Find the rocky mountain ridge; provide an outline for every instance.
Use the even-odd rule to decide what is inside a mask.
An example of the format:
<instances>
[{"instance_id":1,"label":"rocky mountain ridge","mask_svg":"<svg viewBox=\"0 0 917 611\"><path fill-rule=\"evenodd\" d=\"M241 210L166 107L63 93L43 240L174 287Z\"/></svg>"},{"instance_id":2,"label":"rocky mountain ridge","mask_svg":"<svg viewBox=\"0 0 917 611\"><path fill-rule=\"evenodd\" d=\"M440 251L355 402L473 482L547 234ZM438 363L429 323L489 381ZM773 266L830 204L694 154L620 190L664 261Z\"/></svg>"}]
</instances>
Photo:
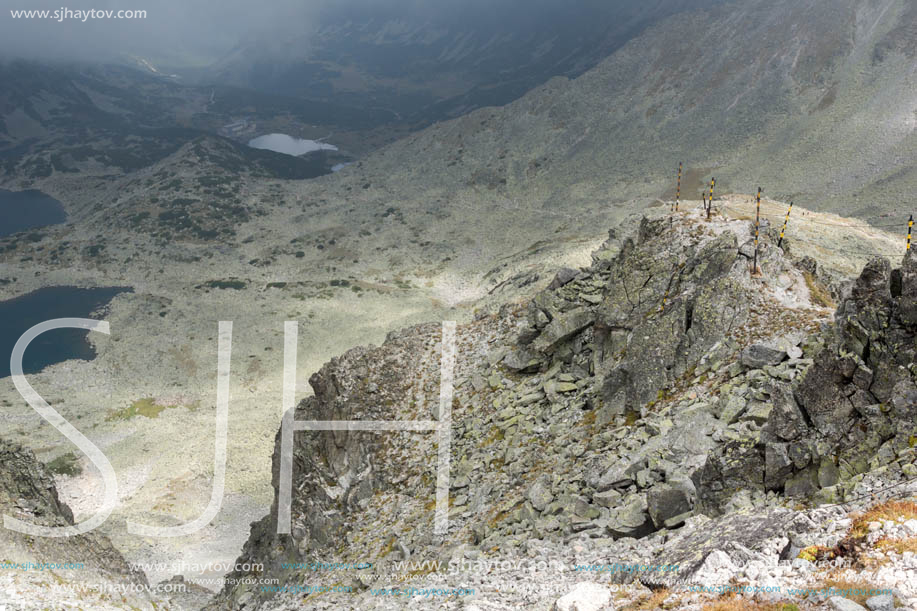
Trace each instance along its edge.
<instances>
[{"instance_id":1,"label":"rocky mountain ridge","mask_svg":"<svg viewBox=\"0 0 917 611\"><path fill-rule=\"evenodd\" d=\"M310 181L275 180L255 171L233 178L224 140L205 137L206 154L169 131L164 146L150 146L104 121L84 136L98 155L67 150L56 166L50 150L28 155L29 172L16 165L32 122L4 100L4 125L19 127L0 156L14 161L3 187L43 189L83 215L74 223L4 240L2 292L9 298L47 285L136 286L111 304L113 341L99 340L97 361L63 363L35 380L51 390L54 404L116 440L106 451L136 486L119 519L158 510L160 520L191 519L206 497L210 482L213 321L238 320L234 342L247 362L234 370L233 406L249 418L230 436L230 491L238 502L204 545L171 542L165 552L112 526L107 533L132 561L197 557L228 559L237 555L245 523L263 513L271 498L269 457L276 428L282 321L297 320L309 355L299 361L301 377L345 348L382 338L386 330L424 320L471 317L471 309L533 291L559 265L582 266L607 228L668 197L679 160L687 164L682 193L689 200L715 171L719 193L765 185L781 206L767 210L780 222L791 197L801 204L877 220L901 232L908 213L899 209L913 190L914 137L912 7L906 0L770 2L750 0L732 4L729 11L699 11L657 24L580 78L557 78L505 107L486 108L417 133L329 176ZM900 238L861 239L862 225L839 240L821 225L793 216L789 252L815 257L814 278L828 286L833 262L856 276L864 262L846 251L893 253L897 268ZM659 362L687 376L690 362L655 342L662 331L630 317L622 329L597 325L604 287L571 301L617 351L623 335L638 328L633 345L657 347ZM654 369L647 381L628 373L630 350L620 354L592 344L604 364L622 372L595 371L578 380L570 362L556 383L591 386L607 374L622 386L610 402L652 398L652 385L670 374ZM9 434L50 462L69 452L9 387L2 396ZM790 454L798 439L775 438L770 458L780 481L806 484L824 457ZM94 118L101 107L132 108L130 120L143 115L145 107L93 85L86 109L74 109L51 96L50 117L66 125L69 115ZM236 111L235 94L198 90L177 109L216 127ZM730 323L725 311L704 322L691 312L692 328L674 337L693 360L708 342L697 330ZM172 407L156 419L110 420L109 416L148 400ZM738 452L733 481L768 460L766 445ZM75 514L94 484L88 471L68 483ZM733 409L759 409L768 389L756 386L733 401ZM591 505L589 481L571 492L552 482L552 495L577 495ZM653 273L679 285L674 268L660 267ZM767 300L754 308L777 316L784 309ZM723 289L734 296L748 289L721 278ZM496 341L523 355L513 338L501 333ZM771 326L739 341L768 340ZM708 297L693 282L687 300ZM754 215L746 197L739 218ZM729 453L715 473L730 472ZM167 98L172 86L150 86ZM606 312L601 319L611 325L619 314ZM735 320L756 318L741 308ZM583 397L581 388L556 395ZM722 502L712 490L710 505Z\"/></svg>"},{"instance_id":2,"label":"rocky mountain ridge","mask_svg":"<svg viewBox=\"0 0 917 611\"><path fill-rule=\"evenodd\" d=\"M210 608L392 608L392 600L378 594L379 587L439 583L476 586L475 597L441 601L448 606L562 608L558 596L528 591L516 580L514 589L498 587L495 576L471 572L455 574L432 568L463 560L545 559L548 550L570 562L562 582L575 585L574 564L620 554L646 562L680 565L677 579L639 576L651 588L673 587L669 608L701 608L710 597L674 591L675 585L752 575L793 559L799 541L816 541L826 549L839 542L837 504L859 500L864 493L894 482L896 493L917 475L913 456L915 384L905 362L913 362L913 257L895 271L881 258L869 263L855 282L836 283L837 313L812 297L822 291L817 264L776 246L776 234L766 231L758 252L759 274L750 273L753 246L750 223L718 215L710 222L697 210L643 219L636 234L610 240L594 254L592 267L559 272L550 286L527 303L511 304L458 328L452 425L449 530L443 537L433 533L436 439L422 432L297 432L294 447L292 535L276 535L276 509L254 526L239 562L258 562L289 591L281 594L244 586L226 587ZM402 420L438 418L438 356L442 349L439 325L431 324L391 333L382 347L355 348L328 364L309 380L316 394L296 407L295 420ZM372 563L373 571L326 575L288 567L311 562ZM892 570L892 586L900 604L914 605L917 593ZM292 594L318 582L349 586L349 594ZM637 603L651 595L636 589L620 604ZM275 492L279 476L279 435L272 469ZM815 577L783 571L783 576L805 585ZM812 609L833 602L814 596L804 600ZM635 578L616 575L602 581L606 585ZM410 558L414 572L397 574ZM846 558L854 571L858 555Z\"/></svg>"}]
</instances>

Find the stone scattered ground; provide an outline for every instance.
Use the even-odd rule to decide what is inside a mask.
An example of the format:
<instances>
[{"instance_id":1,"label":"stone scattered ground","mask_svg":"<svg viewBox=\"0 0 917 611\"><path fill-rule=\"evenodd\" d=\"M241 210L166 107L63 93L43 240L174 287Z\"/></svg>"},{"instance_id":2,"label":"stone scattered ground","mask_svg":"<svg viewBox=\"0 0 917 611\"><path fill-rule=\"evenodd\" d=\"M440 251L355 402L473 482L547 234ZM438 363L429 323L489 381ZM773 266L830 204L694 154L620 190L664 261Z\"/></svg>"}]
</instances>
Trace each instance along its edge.
<instances>
[{"instance_id":1,"label":"stone scattered ground","mask_svg":"<svg viewBox=\"0 0 917 611\"><path fill-rule=\"evenodd\" d=\"M354 346L381 342L388 330L429 320L471 320L475 308L533 295L559 266L583 267L608 226L619 226L671 188L679 160L687 165L682 194L694 200L712 172L719 178L719 191L750 191L760 184L770 193L790 193L807 209L840 211L903 231L904 203L917 182L911 161L915 156L911 28L914 12L905 0L808 4L754 0L729 15L699 11L659 24L574 81L558 77L502 108L484 108L406 137L331 175L308 181L265 178L218 138L202 135L161 160L144 140L127 139L137 158L123 168L77 154L66 137L41 157L60 152L62 165L36 157L37 172L3 171L3 188L38 188L63 201L70 223L0 240L0 298L10 298L47 285L132 286L136 292L116 297L109 311L113 336L94 339L100 357L91 363L64 362L30 378L48 400L104 449L125 481L121 507L105 531L132 561L229 561L238 554L248 523L264 512L271 500L269 458L279 417L282 323L300 321L299 399L311 393L304 379L332 357ZM191 540L139 541L123 530L125 519L179 523L195 517L207 501L211 472L216 321L236 321L226 507L212 529ZM74 450L30 410L9 383L0 384L0 410L10 438L28 445L48 464ZM99 487L86 463L61 489L79 516L91 510L91 493ZM833 251L846 241L827 241L813 248L829 302ZM109 419L142 399L171 407L154 418ZM165 110L205 115L208 97L201 93ZM65 102L44 100L35 107L45 120L67 115ZM87 146L109 153L113 145L95 132ZM835 265L854 275L861 265L845 256ZM800 234L794 249L821 233ZM760 16L780 15L786 28ZM153 582L171 576L154 571Z\"/></svg>"},{"instance_id":2,"label":"stone scattered ground","mask_svg":"<svg viewBox=\"0 0 917 611\"><path fill-rule=\"evenodd\" d=\"M151 610L184 608L170 603L168 596L154 595L145 576L141 571L132 569L108 538L97 533L66 537L35 537L4 528L0 532L0 608L9 610L58 609ZM53 527L66 527L74 524L72 512L59 498L52 476L29 449L0 439L0 513L30 524Z\"/></svg>"},{"instance_id":3,"label":"stone scattered ground","mask_svg":"<svg viewBox=\"0 0 917 611\"><path fill-rule=\"evenodd\" d=\"M431 433L296 433L292 537L277 535L274 512L257 523L239 561L264 563L264 573L295 594L228 585L209 608L395 608L436 604L456 608L579 608L562 597L586 576L576 564L678 564L677 577L637 576L640 584L623 590L614 605L635 608L851 608L848 602L815 596L771 596L759 603L688 590L684 586L775 585L782 588L871 583L893 589L893 599L872 600L870 606L913 608L917 601L906 573L914 563L910 530L916 505L906 503L856 519L850 517L893 494L914 494L914 428L917 392L908 363L914 362L915 262L909 257L894 271L884 259L872 259L854 283L802 253L792 239L781 249L772 230L762 232L757 271L750 268L754 252L750 221L716 215L710 221L696 208L673 215L657 208L633 234L607 240L588 268L560 270L547 290L458 327L448 534L433 535L437 440ZM309 380L316 394L298 405L295 419L408 420L438 418L440 325L429 324L392 333L381 347L357 348L333 360ZM378 594L378 587L475 587L475 595L428 599ZM373 563L370 572L326 572L286 568L284 563ZM548 572L493 569L496 560L560 562ZM610 596L609 583L633 582L633 575L591 573L587 577ZM862 541L863 528L890 533L876 550ZM465 559L488 569L453 573L442 568ZM300 593L307 585L352 588L349 592ZM825 571L825 560L836 557L840 567ZM280 467L275 449L274 483Z\"/></svg>"},{"instance_id":4,"label":"stone scattered ground","mask_svg":"<svg viewBox=\"0 0 917 611\"><path fill-rule=\"evenodd\" d=\"M773 226L762 231L758 274L751 273L752 224L741 215L749 199L730 195L720 201L710 222L692 201L674 217L665 205L650 209L633 234L620 229L593 253L589 267L561 269L536 296L480 312L458 328L449 534L432 535L437 441L430 433L297 434L293 537L276 537L271 515L258 521L240 560L265 562L265 574L231 574L223 592L208 608L396 608L434 604L455 608L571 608L583 593L620 608L750 608L750 597L691 591L689 586L777 585L782 588L892 587L899 609L917 604L906 572L914 567L911 505L875 510L865 521L855 517L892 494L913 492L914 458L908 423L915 405L907 364L912 361L913 263L908 257L901 271L871 260L856 283L844 279L843 258L819 262L820 248L790 239L778 250ZM440 324L432 323L391 333L381 347L357 348L333 360L309 380L316 394L297 408L297 419L426 419L438 417ZM106 453L121 444L138 454L137 437L151 426L190 427L197 412L191 397L174 394L132 403L107 415ZM186 510L209 492L206 469L199 480L172 477L165 511ZM576 566L614 563L680 564L674 582L643 575L576 570ZM42 599L50 574L5 573L11 605ZM768 594L755 597L760 609L838 608L839 601ZM406 597L373 593L381 587L447 588L474 587L474 596ZM199 608L209 595L194 588L188 595L148 596L130 604L142 608L152 600L162 608ZM56 462L61 488L79 502L92 485L92 474L66 475L72 463ZM372 571L309 571L284 569L282 562L367 562ZM231 547L216 551L207 541L227 536L219 524L192 546L192 558L236 557ZM119 472L125 499L151 480L148 462ZM274 578L279 587L326 586L351 590L293 595L260 591L256 579ZM252 522L264 513L229 493L223 511ZM900 238L867 231L863 248L900 247ZM545 286L523 268L507 278L508 287ZM162 562L172 557L155 547L136 558ZM476 569L452 571L429 564L464 561ZM151 571L148 584L169 579L168 571ZM129 603L98 597L98 608ZM810 237L830 244L834 236L824 231ZM92 504L76 505L77 518L93 510ZM54 580L72 584L73 575L57 575ZM849 397L837 404L821 397ZM199 422L212 428L212 414Z\"/></svg>"},{"instance_id":5,"label":"stone scattered ground","mask_svg":"<svg viewBox=\"0 0 917 611\"><path fill-rule=\"evenodd\" d=\"M28 379L44 398L106 453L119 475L120 505L103 529L133 563L228 563L237 556L250 523L264 514L271 501L270 462L274 433L280 421L284 321L299 321L298 398L311 394L306 378L334 355L350 347L383 340L388 330L433 319L470 320L475 308L505 299L505 294L532 294L559 265L584 265L602 237L584 232L553 244L535 245L520 235L499 263L481 252L462 266L447 257L454 252L417 256L420 242L418 224L398 211L368 205L346 220L337 201L304 198L296 181L258 181L235 177L211 158L228 153L216 144L213 149L188 147L154 167L127 177L91 198L79 184L86 176L57 175L48 181L51 193L73 190L76 207L87 222L42 230L40 242L9 238L0 263L0 277L16 279L0 287L4 299L46 286L133 286L96 317L110 321L111 336L90 335L99 357L90 362L70 361L51 366ZM206 505L212 484L217 324L222 320L234 321L226 498L213 526L191 538L144 540L125 533L125 520L176 525L196 518ZM74 469L59 474L60 491L79 519L93 511L101 482L92 465L27 406L9 379L0 384L0 407L8 438L30 446L42 461L75 460ZM209 177L252 210L246 223L228 216L202 217L193 203L174 211L167 202L190 200L201 177ZM206 230L234 232L217 241L198 241L180 222L156 224L156 216L186 210ZM173 576L167 571L152 569L147 577L155 583ZM130 409L141 401L167 408L145 412ZM100 212L91 212L100 197L116 204ZM221 575L187 573L188 579L213 580ZM153 220L133 221L146 210Z\"/></svg>"}]
</instances>

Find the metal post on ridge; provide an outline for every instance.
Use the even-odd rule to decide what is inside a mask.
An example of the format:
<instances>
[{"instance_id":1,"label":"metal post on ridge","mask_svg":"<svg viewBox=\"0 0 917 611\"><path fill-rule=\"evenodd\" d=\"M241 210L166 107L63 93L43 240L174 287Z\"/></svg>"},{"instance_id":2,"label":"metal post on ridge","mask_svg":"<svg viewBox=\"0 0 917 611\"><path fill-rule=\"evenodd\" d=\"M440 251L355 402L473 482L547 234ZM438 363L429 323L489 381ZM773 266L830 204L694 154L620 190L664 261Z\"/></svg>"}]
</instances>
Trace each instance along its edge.
<instances>
[{"instance_id":1,"label":"metal post on ridge","mask_svg":"<svg viewBox=\"0 0 917 611\"><path fill-rule=\"evenodd\" d=\"M911 238L913 223L914 225L913 215L910 215L908 223L907 241L906 250L906 254L909 252L911 243Z\"/></svg>"},{"instance_id":2,"label":"metal post on ridge","mask_svg":"<svg viewBox=\"0 0 917 611\"><path fill-rule=\"evenodd\" d=\"M788 221L793 206L793 202L791 200L788 210L786 214L784 223L780 233L777 245L779 249L781 247Z\"/></svg>"},{"instance_id":3,"label":"metal post on ridge","mask_svg":"<svg viewBox=\"0 0 917 611\"><path fill-rule=\"evenodd\" d=\"M759 236L760 214L760 202L763 189L759 187L757 192L756 201L756 217L755 222L754 245L755 248L752 271L752 275L757 274L757 266L758 252Z\"/></svg>"},{"instance_id":4,"label":"metal post on ridge","mask_svg":"<svg viewBox=\"0 0 917 611\"><path fill-rule=\"evenodd\" d=\"M679 207L680 199L680 191L682 175L682 162L679 162L677 181L676 195L674 207L674 211L678 211Z\"/></svg>"},{"instance_id":5,"label":"metal post on ridge","mask_svg":"<svg viewBox=\"0 0 917 611\"><path fill-rule=\"evenodd\" d=\"M716 181L715 176L711 180L710 190L709 197L707 201L707 210L706 208L707 216L707 220L709 221L711 217L712 205L713 200L714 196L714 192Z\"/></svg>"}]
</instances>

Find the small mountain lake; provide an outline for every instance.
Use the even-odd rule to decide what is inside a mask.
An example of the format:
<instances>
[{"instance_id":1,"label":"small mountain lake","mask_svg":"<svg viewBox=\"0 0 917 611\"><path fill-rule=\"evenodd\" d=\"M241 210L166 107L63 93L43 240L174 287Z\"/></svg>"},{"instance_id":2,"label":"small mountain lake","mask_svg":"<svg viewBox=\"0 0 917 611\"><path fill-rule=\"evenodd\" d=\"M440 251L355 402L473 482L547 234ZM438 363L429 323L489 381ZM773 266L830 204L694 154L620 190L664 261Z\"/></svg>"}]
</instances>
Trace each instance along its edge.
<instances>
[{"instance_id":1,"label":"small mountain lake","mask_svg":"<svg viewBox=\"0 0 917 611\"><path fill-rule=\"evenodd\" d=\"M0 237L9 235L32 228L62 223L66 221L67 217L61 202L38 190L12 191L0 189Z\"/></svg>"},{"instance_id":2,"label":"small mountain lake","mask_svg":"<svg viewBox=\"0 0 917 611\"><path fill-rule=\"evenodd\" d=\"M23 333L36 324L57 318L71 317L101 319L91 314L105 306L118 294L133 291L128 287L80 288L69 286L57 286L40 289L19 297L0 302L0 377L10 377L10 358L14 346ZM25 374L36 373L49 365L72 359L92 360L97 355L87 338L89 331L76 329L56 329L41 334L30 343L24 354L23 369Z\"/></svg>"},{"instance_id":3,"label":"small mountain lake","mask_svg":"<svg viewBox=\"0 0 917 611\"><path fill-rule=\"evenodd\" d=\"M285 134L273 133L260 136L249 141L248 146L259 149L265 149L280 153L296 156L300 156L310 152L323 150L338 151L336 146L319 141L295 138Z\"/></svg>"}]
</instances>

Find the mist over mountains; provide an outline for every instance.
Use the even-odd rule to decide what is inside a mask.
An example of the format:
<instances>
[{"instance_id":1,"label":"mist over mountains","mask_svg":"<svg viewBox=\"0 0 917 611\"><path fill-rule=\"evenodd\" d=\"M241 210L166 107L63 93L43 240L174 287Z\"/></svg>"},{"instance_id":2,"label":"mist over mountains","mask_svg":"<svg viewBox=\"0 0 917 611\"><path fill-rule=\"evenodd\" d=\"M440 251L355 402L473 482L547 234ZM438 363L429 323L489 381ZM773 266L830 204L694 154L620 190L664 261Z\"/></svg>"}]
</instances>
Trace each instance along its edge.
<instances>
[{"instance_id":1,"label":"mist over mountains","mask_svg":"<svg viewBox=\"0 0 917 611\"><path fill-rule=\"evenodd\" d=\"M279 36L244 41L210 67L199 77L272 92L311 98L332 99L390 109L400 120L425 122L458 116L478 107L505 104L553 76L576 77L657 22L679 12L721 4L717 0L633 1L604 2L584 0L571 3L511 1L495 3L478 1L457 3L391 2L367 5L358 1L326 5L306 31L286 32Z\"/></svg>"},{"instance_id":2,"label":"mist over mountains","mask_svg":"<svg viewBox=\"0 0 917 611\"><path fill-rule=\"evenodd\" d=\"M125 64L162 76L170 75L186 85L234 87L266 95L359 109L369 122L404 125L413 129L484 106L507 104L553 76L577 77L660 20L683 11L715 6L723 0L669 0L604 2L580 0L571 4L520 1L451 3L399 0L384 1L354 0L350 2L281 2L253 15L237 3L160 3L139 20L90 20L80 23L51 19L5 19L0 26L10 31L0 47L1 56L48 61L87 61ZM37 37L49 39L48 44L34 45Z\"/></svg>"},{"instance_id":3,"label":"mist over mountains","mask_svg":"<svg viewBox=\"0 0 917 611\"><path fill-rule=\"evenodd\" d=\"M793 199L799 197L815 208L841 210L873 220L893 209L913 185L915 145L914 46L915 8L904 1L776 2L741 0L717 9L667 3L623 4L620 37L605 40L614 47L629 40L594 68L572 81L561 75L510 105L487 108L397 142L385 153L365 158L365 153L416 129L441 111L447 115L489 103L493 93L501 104L520 92L481 86L439 100L428 91L411 103L381 103L365 90L295 91L282 95L224 86L191 86L166 78L118 69L67 72L66 68L6 67L2 132L10 145L41 138L43 131L65 130L69 147L79 132L82 146L94 147L94 132L119 123L120 138L141 126L193 128L196 132L143 148L147 164L175 150L177 143L214 131L237 116L254 116L262 129L289 129L315 138L333 133L332 142L363 159L382 181L420 180L404 193L405 200L437 183L473 197L480 185L509 201L524 200L531 209L559 209L550 199L562 196L565 210L576 211L578 200L607 204L639 199L645 204L668 191L677 162L685 161L693 181L716 170L721 188L749 191L764 185L768 194ZM522 35L501 38L478 31L458 53L445 34L421 39L418 28L365 30L351 22L327 40L351 41L351 61L377 61L386 78L410 78L426 84L441 68L479 66L486 78L501 78L497 60L511 62L524 75L529 65L543 72L516 82L521 88L552 75L580 70L601 55L599 49L566 35L550 48L579 49L554 62L550 50L537 54ZM250 87L250 76L270 80L274 71L250 66L229 71ZM517 43L528 52L524 59L493 46ZM46 151L36 161L26 151L17 165L52 163ZM242 53L223 59L258 63L256 53ZM588 51L593 59L577 63L577 53ZM392 62L384 49L403 54L401 60ZM409 88L392 85L389 89L402 96ZM294 85L305 80L291 77L277 81ZM291 65L279 60L273 66L281 72ZM327 59L335 52L311 50Z\"/></svg>"},{"instance_id":4,"label":"mist over mountains","mask_svg":"<svg viewBox=\"0 0 917 611\"><path fill-rule=\"evenodd\" d=\"M816 560L837 544L849 559L870 553L841 508L805 514L797 505L857 500L916 475L911 422L917 383L910 363L916 333L914 255L906 256L903 236L917 187L917 5L910 0L348 1L254 7L238 1L149 6L150 18L112 37L102 36L117 23L16 23L0 13L0 189L54 197L67 218L0 237L0 299L10 300L51 286L122 290L90 315L111 320L111 336L93 338L90 360L50 358L42 371L28 376L60 413L101 446L125 485L113 517L97 533L61 554L94 546L129 571L101 571L105 582L197 584L192 597L139 595L121 606L200 609L397 608L399 601L376 596L361 575L323 575L322 583L354 587L359 598L280 596L222 580L225 573L134 570L178 561L268 564L265 574L299 587L315 576L289 566L318 559L363 562L512 558L517 553L596 562L610 550L636 561L685 560L707 582L739 576L753 580L804 551ZM281 387L285 382L284 323L297 320L297 417L436 420L440 322L459 321L454 512L464 538L446 542L430 536L431 465L380 436L297 432L292 537L278 537L268 516L276 500ZM16 471L0 467L0 505L48 523L76 523L93 513L103 484L89 461L27 407L8 378L0 379L1 448L15 458ZM124 522L187 523L206 505L213 482L216 321L234 321L226 503L208 527L192 537L140 538L126 532ZM785 241L765 224L761 229L761 273L751 269L755 190L764 187L763 215L781 221L790 201L796 202ZM45 592L50 581L0 572L0 603L27 608L30 592ZM519 594L508 591L481 599L495 608L570 608L560 594ZM0 558L51 561L55 547L33 551L26 540L0 540ZM917 593L894 573L882 583L899 590L889 608L917 604ZM673 584L646 582L625 603L655 609L652 596ZM693 209L715 175L717 199L712 220ZM248 144L280 139L311 151L297 157ZM56 34L43 54L26 44L36 32ZM704 600L670 602L666 607L706 610ZM682 210L671 215L680 161ZM569 573L554 584L571 590L584 575ZM28 501L30 485L50 492ZM810 600L813 609L829 608L827 600ZM675 447L683 454L663 456L657 450Z\"/></svg>"}]
</instances>

